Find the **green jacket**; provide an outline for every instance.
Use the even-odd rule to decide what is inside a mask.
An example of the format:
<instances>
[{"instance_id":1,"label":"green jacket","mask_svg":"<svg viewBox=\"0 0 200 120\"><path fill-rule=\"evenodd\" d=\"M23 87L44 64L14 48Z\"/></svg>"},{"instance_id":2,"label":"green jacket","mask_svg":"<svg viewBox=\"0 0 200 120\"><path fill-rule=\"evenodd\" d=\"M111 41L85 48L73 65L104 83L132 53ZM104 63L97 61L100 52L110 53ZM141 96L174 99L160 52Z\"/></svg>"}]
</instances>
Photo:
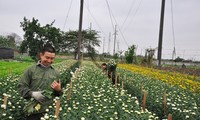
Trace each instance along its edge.
<instances>
[{"instance_id":1,"label":"green jacket","mask_svg":"<svg viewBox=\"0 0 200 120\"><path fill-rule=\"evenodd\" d=\"M52 104L52 99L56 96L58 96L62 93L59 93L53 90L50 86L53 81L59 79L59 73L55 71L56 70L52 67L45 68L38 62L37 64L32 66L26 70L19 80L18 85L18 89L21 96L29 101L29 103L25 105L24 110L25 113L30 114L45 112L45 109L49 107L48 106ZM38 111L38 107L36 111L35 109L35 105L36 107L39 103L35 100L31 99L31 92L33 91L44 91L43 95L47 96L46 97L46 100L44 104L40 105L42 104L38 105L41 106Z\"/></svg>"}]
</instances>

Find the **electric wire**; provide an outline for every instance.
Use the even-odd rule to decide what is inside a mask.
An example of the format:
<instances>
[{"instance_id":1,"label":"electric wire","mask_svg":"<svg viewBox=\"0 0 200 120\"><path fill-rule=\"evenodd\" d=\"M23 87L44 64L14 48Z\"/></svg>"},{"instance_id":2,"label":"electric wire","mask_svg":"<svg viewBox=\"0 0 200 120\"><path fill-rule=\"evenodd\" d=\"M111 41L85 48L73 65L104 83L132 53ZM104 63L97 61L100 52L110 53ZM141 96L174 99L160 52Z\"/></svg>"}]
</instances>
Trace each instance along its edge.
<instances>
[{"instance_id":1,"label":"electric wire","mask_svg":"<svg viewBox=\"0 0 200 120\"><path fill-rule=\"evenodd\" d=\"M93 15L88 7L89 6L85 3L84 3L86 7L88 12L89 12L90 16L91 16L98 27L104 35L105 36L107 36L101 27L98 23L94 16Z\"/></svg>"},{"instance_id":2,"label":"electric wire","mask_svg":"<svg viewBox=\"0 0 200 120\"><path fill-rule=\"evenodd\" d=\"M67 21L69 14L69 13L71 9L72 3L73 0L71 0L70 3L70 5L66 16L65 19L64 25L62 30L64 31Z\"/></svg>"},{"instance_id":3,"label":"electric wire","mask_svg":"<svg viewBox=\"0 0 200 120\"><path fill-rule=\"evenodd\" d=\"M114 24L112 18L112 14L108 1L106 0L107 8L108 6L109 14L110 18L113 29L114 32L115 30Z\"/></svg>"},{"instance_id":4,"label":"electric wire","mask_svg":"<svg viewBox=\"0 0 200 120\"><path fill-rule=\"evenodd\" d=\"M133 17L132 18L125 28L124 29L124 30L128 28L135 17L141 5L143 0L140 0L140 1L134 13L133 12Z\"/></svg>"},{"instance_id":5,"label":"electric wire","mask_svg":"<svg viewBox=\"0 0 200 120\"><path fill-rule=\"evenodd\" d=\"M134 7L133 7L135 3L135 0L133 0L127 15L125 19L120 28L123 29L124 25L128 18L131 12Z\"/></svg>"},{"instance_id":6,"label":"electric wire","mask_svg":"<svg viewBox=\"0 0 200 120\"><path fill-rule=\"evenodd\" d=\"M110 17L113 28L114 32L115 30L115 29L112 19L112 16L117 26L119 26L110 8L109 5L108 1L106 0L107 6L109 10ZM120 28L118 27L120 33L123 39L127 46L128 46L128 45L127 41L126 41L124 36Z\"/></svg>"}]
</instances>

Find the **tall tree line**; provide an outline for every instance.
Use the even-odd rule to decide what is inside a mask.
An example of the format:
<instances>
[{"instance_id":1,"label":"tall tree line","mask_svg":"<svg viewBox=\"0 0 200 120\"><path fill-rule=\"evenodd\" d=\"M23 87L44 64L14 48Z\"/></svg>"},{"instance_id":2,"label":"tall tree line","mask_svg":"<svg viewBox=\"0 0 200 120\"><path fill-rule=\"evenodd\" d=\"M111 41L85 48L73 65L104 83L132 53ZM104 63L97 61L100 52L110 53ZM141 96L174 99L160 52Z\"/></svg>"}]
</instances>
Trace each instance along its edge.
<instances>
[{"instance_id":1,"label":"tall tree line","mask_svg":"<svg viewBox=\"0 0 200 120\"><path fill-rule=\"evenodd\" d=\"M20 47L20 51L21 53L28 52L29 54L32 58L33 59L37 61L39 53L42 47L46 44L50 44L54 46L56 50L56 52L60 52L73 51L75 56L77 55L78 45L78 30L72 30L65 32L60 30L59 28L53 27L54 21L51 23L44 26L41 26L41 25L38 20L39 19L32 18L32 20L28 20L27 18L24 18L20 25L25 33L23 37L24 37L24 39ZM87 50L88 53L94 52L95 45L96 46L100 46L100 42L98 32L99 31L86 29L87 30L82 30L82 34L81 47L82 50Z\"/></svg>"}]
</instances>

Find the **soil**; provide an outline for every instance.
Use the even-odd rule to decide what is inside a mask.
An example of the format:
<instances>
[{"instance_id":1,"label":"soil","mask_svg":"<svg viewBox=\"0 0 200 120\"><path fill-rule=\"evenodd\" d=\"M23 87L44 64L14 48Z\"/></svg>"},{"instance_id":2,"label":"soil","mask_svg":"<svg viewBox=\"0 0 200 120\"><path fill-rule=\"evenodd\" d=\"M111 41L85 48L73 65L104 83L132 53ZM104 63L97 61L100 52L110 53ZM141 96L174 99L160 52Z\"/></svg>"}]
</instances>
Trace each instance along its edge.
<instances>
[{"instance_id":1,"label":"soil","mask_svg":"<svg viewBox=\"0 0 200 120\"><path fill-rule=\"evenodd\" d=\"M187 74L192 75L200 76L200 69L189 68L185 68L173 67L163 67L160 69L170 71L171 72L175 72L173 71L179 72L183 74Z\"/></svg>"}]
</instances>

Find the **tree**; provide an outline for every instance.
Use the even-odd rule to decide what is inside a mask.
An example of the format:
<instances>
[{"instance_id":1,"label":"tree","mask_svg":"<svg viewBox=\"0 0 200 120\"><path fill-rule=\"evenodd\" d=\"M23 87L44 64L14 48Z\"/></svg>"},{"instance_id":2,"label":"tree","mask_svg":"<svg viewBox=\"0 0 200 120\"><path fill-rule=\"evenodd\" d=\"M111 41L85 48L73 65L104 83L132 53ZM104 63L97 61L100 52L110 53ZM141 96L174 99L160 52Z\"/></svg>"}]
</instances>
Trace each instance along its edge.
<instances>
[{"instance_id":1,"label":"tree","mask_svg":"<svg viewBox=\"0 0 200 120\"><path fill-rule=\"evenodd\" d=\"M153 62L153 57L155 53L155 49L149 48L150 49L146 49L145 52L145 56L142 62L143 64L147 64L150 68L152 66Z\"/></svg>"},{"instance_id":2,"label":"tree","mask_svg":"<svg viewBox=\"0 0 200 120\"><path fill-rule=\"evenodd\" d=\"M176 62L181 62L185 59L179 57L179 56L173 61Z\"/></svg>"},{"instance_id":3,"label":"tree","mask_svg":"<svg viewBox=\"0 0 200 120\"><path fill-rule=\"evenodd\" d=\"M100 46L100 40L98 39L99 37L98 32L94 30L90 30L86 29L87 30L82 30L82 34L81 47L82 50L86 49L88 53L91 56L89 57L94 57L95 53L95 46ZM66 32L64 38L65 38L64 40L64 44L63 42L62 48L68 48L69 50L73 50L74 52L74 57L76 58L78 50L78 31L68 31L70 32Z\"/></svg>"},{"instance_id":4,"label":"tree","mask_svg":"<svg viewBox=\"0 0 200 120\"><path fill-rule=\"evenodd\" d=\"M11 36L3 37L5 36L0 36L0 47L7 47L15 49L16 48L15 39Z\"/></svg>"},{"instance_id":5,"label":"tree","mask_svg":"<svg viewBox=\"0 0 200 120\"><path fill-rule=\"evenodd\" d=\"M24 17L24 21L22 22L20 22L20 28L21 26L24 32L25 32L24 36L24 40L21 45L20 48L20 52L22 53L28 50L28 52L32 59L34 59L36 62L39 58L39 52L40 52L42 47L46 44L50 44L54 46L57 52L60 50L60 46L62 45L63 37L63 32L59 31L61 30L54 27L53 26L54 21L50 24L46 24L45 26L41 26L37 19L33 18L32 17L32 21L29 20Z\"/></svg>"},{"instance_id":6,"label":"tree","mask_svg":"<svg viewBox=\"0 0 200 120\"><path fill-rule=\"evenodd\" d=\"M135 47L136 49L135 45L133 45L127 49L129 50L125 52L125 56L127 64L128 63L133 63L133 62L135 55Z\"/></svg>"}]
</instances>

